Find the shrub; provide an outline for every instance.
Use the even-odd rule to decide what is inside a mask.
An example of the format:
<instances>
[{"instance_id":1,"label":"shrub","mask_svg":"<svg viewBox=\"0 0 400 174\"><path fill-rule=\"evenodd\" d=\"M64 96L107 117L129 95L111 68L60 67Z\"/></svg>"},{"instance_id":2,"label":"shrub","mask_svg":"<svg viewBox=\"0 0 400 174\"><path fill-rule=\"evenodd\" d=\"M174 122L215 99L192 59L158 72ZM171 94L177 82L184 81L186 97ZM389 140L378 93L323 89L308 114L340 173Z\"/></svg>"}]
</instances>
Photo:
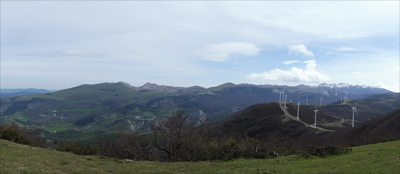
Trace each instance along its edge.
<instances>
[{"instance_id":1,"label":"shrub","mask_svg":"<svg viewBox=\"0 0 400 174\"><path fill-rule=\"evenodd\" d=\"M59 143L58 141L54 141L54 142L56 146L56 150L61 151L70 152L79 155L96 155L100 154L101 148L101 146L95 145L84 145L82 144L78 141L71 142L67 142Z\"/></svg>"},{"instance_id":2,"label":"shrub","mask_svg":"<svg viewBox=\"0 0 400 174\"><path fill-rule=\"evenodd\" d=\"M0 139L4 139L10 141L21 144L44 147L44 142L37 136L33 134L30 134L27 130L20 127L16 124L13 123L13 124L6 125L8 124L0 125Z\"/></svg>"},{"instance_id":3,"label":"shrub","mask_svg":"<svg viewBox=\"0 0 400 174\"><path fill-rule=\"evenodd\" d=\"M348 147L338 146L333 146L327 145L329 146L317 147L313 146L309 146L306 150L306 154L304 155L308 156L311 155L321 157L325 157L331 155L336 155L348 153L352 151L352 149Z\"/></svg>"}]
</instances>

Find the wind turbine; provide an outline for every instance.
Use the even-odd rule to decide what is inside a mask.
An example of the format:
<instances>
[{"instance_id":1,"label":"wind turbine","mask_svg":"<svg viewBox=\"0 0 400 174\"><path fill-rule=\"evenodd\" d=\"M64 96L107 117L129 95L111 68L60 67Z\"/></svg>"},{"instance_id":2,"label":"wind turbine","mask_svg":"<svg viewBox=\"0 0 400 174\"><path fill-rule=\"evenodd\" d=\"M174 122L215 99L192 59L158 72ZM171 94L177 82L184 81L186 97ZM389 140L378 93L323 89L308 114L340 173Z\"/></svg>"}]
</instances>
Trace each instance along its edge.
<instances>
[{"instance_id":1,"label":"wind turbine","mask_svg":"<svg viewBox=\"0 0 400 174\"><path fill-rule=\"evenodd\" d=\"M287 94L286 96L285 94L284 106L285 110L286 108Z\"/></svg>"},{"instance_id":2,"label":"wind turbine","mask_svg":"<svg viewBox=\"0 0 400 174\"><path fill-rule=\"evenodd\" d=\"M354 127L354 114L356 113L358 117L358 114L356 108L357 104L353 107L352 108L353 112L352 117L352 127Z\"/></svg>"},{"instance_id":3,"label":"wind turbine","mask_svg":"<svg viewBox=\"0 0 400 174\"><path fill-rule=\"evenodd\" d=\"M322 104L322 96L320 99L320 107Z\"/></svg>"},{"instance_id":4,"label":"wind turbine","mask_svg":"<svg viewBox=\"0 0 400 174\"><path fill-rule=\"evenodd\" d=\"M308 105L308 98L306 98L306 104L304 105Z\"/></svg>"},{"instance_id":5,"label":"wind turbine","mask_svg":"<svg viewBox=\"0 0 400 174\"><path fill-rule=\"evenodd\" d=\"M297 112L297 118L299 121L299 113L300 101L299 101L297 105L298 105Z\"/></svg>"},{"instance_id":6,"label":"wind turbine","mask_svg":"<svg viewBox=\"0 0 400 174\"><path fill-rule=\"evenodd\" d=\"M314 128L316 128L316 124L317 112L318 112L317 107L314 111L315 113L315 117L314 124Z\"/></svg>"},{"instance_id":7,"label":"wind turbine","mask_svg":"<svg viewBox=\"0 0 400 174\"><path fill-rule=\"evenodd\" d=\"M281 104L281 99L282 91L279 91L279 104Z\"/></svg>"}]
</instances>

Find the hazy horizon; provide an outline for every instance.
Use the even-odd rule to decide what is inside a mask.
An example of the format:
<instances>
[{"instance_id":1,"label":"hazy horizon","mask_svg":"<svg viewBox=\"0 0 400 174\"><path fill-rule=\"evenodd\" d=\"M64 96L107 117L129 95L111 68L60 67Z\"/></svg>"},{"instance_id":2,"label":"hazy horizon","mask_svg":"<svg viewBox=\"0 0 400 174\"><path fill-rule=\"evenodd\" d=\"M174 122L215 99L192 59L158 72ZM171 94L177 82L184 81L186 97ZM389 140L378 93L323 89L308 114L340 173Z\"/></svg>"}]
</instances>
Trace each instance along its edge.
<instances>
[{"instance_id":1,"label":"hazy horizon","mask_svg":"<svg viewBox=\"0 0 400 174\"><path fill-rule=\"evenodd\" d=\"M71 86L66 88L60 89L55 89L37 88L0 88L1 92L6 93L12 93L10 92L4 92L4 90L14 90L33 89L41 90L58 91L63 90L71 88L78 87L76 86ZM154 84L162 86L182 87L189 87L198 86L206 88L209 88L214 87L228 83L232 83L233 82L228 82L213 86L191 85L193 86L176 86L165 84L160 84L149 82L144 83L146 84L138 85L132 85L128 83L128 84L134 87L139 87L143 86L148 83ZM289 86L293 87L301 85L305 85L304 84L290 85L269 84L260 84L242 83L236 83L238 84L233 83L233 84L238 85L244 84L257 85L270 85L285 86ZM381 88L385 89L385 88L378 86L372 86L355 84L343 83L339 83L335 85L344 84L346 84L354 86L364 86ZM333 85L329 83L321 83L320 84L310 85L307 86L316 87L319 85L324 84ZM77 86L85 85L92 85L103 84L101 83L97 83L93 84L83 84L79 85ZM127 82L120 81L118 82L102 82L105 83L121 83L119 82L127 83ZM396 92L397 91L392 91L388 89L386 89L392 92Z\"/></svg>"}]
</instances>

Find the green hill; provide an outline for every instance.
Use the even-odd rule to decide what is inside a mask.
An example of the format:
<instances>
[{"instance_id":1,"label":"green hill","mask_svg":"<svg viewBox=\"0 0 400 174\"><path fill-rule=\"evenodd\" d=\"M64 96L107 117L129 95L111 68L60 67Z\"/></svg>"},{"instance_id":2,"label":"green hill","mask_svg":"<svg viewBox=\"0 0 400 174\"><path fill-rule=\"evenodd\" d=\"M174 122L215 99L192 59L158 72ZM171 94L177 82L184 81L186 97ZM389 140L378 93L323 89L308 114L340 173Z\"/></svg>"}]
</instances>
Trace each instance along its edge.
<instances>
[{"instance_id":1,"label":"green hill","mask_svg":"<svg viewBox=\"0 0 400 174\"><path fill-rule=\"evenodd\" d=\"M347 103L342 104L338 101L333 103L329 105L323 105L318 108L320 111L333 116L336 116L347 119L352 119L352 107L356 106L358 114L356 115L355 119L360 121L364 121L381 116L400 108L400 93L385 93L381 94L372 95L368 97L362 99L354 100L349 100L345 102Z\"/></svg>"},{"instance_id":2,"label":"green hill","mask_svg":"<svg viewBox=\"0 0 400 174\"><path fill-rule=\"evenodd\" d=\"M154 117L166 117L179 110L185 110L186 114L204 113L209 121L214 122L257 103L265 103L274 102L278 100L280 90L284 90L289 103L308 100L309 105L319 101L320 97L324 97L323 103L339 101L343 93L334 89L316 88L303 85L295 87L272 85L259 85L226 83L219 86L206 89L198 86L188 88L167 86L148 83L140 87L134 87L122 82L116 83L105 83L89 85L83 85L50 93L12 97L0 97L0 123L15 123L33 130L42 130L45 139L53 139L56 133L60 136L76 137L78 141L94 135L109 134L121 129L144 132L149 130L149 126L153 123ZM364 102L358 100L359 120L364 121L371 118L386 114L398 108L398 97L378 95L373 98ZM348 101L348 105L328 105L321 107L321 113L348 119L351 115L351 107L352 101ZM371 93L355 94L348 94L349 99L355 99L380 92L376 91Z\"/></svg>"},{"instance_id":3,"label":"green hill","mask_svg":"<svg viewBox=\"0 0 400 174\"><path fill-rule=\"evenodd\" d=\"M15 99L15 101L29 101L35 98L42 98L56 100L66 102L77 102L86 101L84 102L93 101L97 101L119 99L130 99L134 98L139 99L146 99L154 97L158 97L165 96L163 93L155 91L138 91L131 89L127 86L120 82L121 83L103 83L91 85L82 85L75 87L51 93L40 94L25 96L21 96Z\"/></svg>"},{"instance_id":4,"label":"green hill","mask_svg":"<svg viewBox=\"0 0 400 174\"><path fill-rule=\"evenodd\" d=\"M99 156L80 156L69 153L17 144L4 140L0 140L0 173L49 173L53 174L62 173L80 173L84 174L97 173L139 173L143 174L150 173L179 173L183 174L188 173L247 173L251 174L268 173L353 173L400 173L400 141L396 141L355 147L353 147L353 151L347 154L322 158L313 157L309 158L300 158L293 156L278 157L273 159L241 159L229 161L183 162L161 162L139 161L117 160L109 158L103 158Z\"/></svg>"}]
</instances>

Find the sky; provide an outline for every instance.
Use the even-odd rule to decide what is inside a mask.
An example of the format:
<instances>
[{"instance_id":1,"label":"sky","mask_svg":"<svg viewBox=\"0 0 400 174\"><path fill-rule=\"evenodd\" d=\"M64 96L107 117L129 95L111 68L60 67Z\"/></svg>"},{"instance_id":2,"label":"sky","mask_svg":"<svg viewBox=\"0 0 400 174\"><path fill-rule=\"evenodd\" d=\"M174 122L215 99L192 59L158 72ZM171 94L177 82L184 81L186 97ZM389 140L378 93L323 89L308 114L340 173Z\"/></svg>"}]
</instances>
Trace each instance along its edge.
<instances>
[{"instance_id":1,"label":"sky","mask_svg":"<svg viewBox=\"0 0 400 174\"><path fill-rule=\"evenodd\" d=\"M346 83L354 85L366 85L386 88L399 93L399 1L268 1L108 1L1 1L1 79L0 88L38 88L56 90L69 88L83 84L124 81L134 86L140 86L148 82L164 85L187 87L197 85L205 87L216 86L227 82L257 84L297 85L302 84L315 86L321 83Z\"/></svg>"}]
</instances>

